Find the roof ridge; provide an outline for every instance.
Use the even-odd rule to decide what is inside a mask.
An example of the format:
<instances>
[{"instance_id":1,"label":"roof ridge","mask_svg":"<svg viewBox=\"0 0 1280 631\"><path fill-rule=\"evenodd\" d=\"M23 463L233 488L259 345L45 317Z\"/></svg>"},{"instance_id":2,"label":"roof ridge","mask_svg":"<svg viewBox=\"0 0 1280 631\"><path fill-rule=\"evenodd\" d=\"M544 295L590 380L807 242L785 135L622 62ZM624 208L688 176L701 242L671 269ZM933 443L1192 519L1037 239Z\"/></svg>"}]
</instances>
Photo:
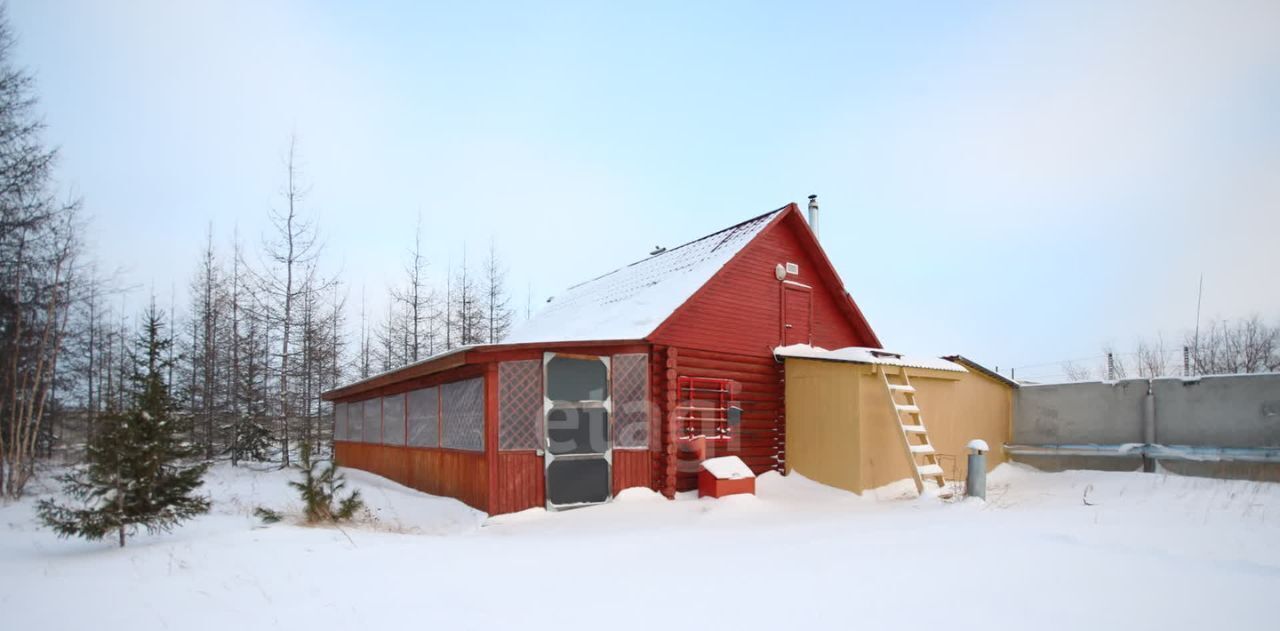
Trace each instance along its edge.
<instances>
[{"instance_id":1,"label":"roof ridge","mask_svg":"<svg viewBox=\"0 0 1280 631\"><path fill-rule=\"evenodd\" d=\"M766 217L786 210L789 204L752 217L727 227L694 239L652 255L642 258L600 275L567 287L564 291L569 291L612 275L620 271L677 251L694 244L734 230L757 221Z\"/></svg>"}]
</instances>

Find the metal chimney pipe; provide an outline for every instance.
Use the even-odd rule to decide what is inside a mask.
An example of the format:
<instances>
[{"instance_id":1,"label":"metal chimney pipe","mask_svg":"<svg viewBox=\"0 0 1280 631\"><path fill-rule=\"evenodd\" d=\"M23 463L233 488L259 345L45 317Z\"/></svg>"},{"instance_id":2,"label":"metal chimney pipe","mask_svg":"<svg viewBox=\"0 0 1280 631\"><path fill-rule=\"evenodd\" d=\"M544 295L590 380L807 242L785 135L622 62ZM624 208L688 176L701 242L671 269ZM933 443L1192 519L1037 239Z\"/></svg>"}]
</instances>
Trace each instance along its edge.
<instances>
[{"instance_id":1,"label":"metal chimney pipe","mask_svg":"<svg viewBox=\"0 0 1280 631\"><path fill-rule=\"evenodd\" d=\"M989 446L983 439L972 439L967 446L970 451L967 461L966 496L979 498L985 500L986 486L985 478L986 470L986 459L985 452L989 450Z\"/></svg>"},{"instance_id":2,"label":"metal chimney pipe","mask_svg":"<svg viewBox=\"0 0 1280 631\"><path fill-rule=\"evenodd\" d=\"M816 237L818 233L819 205L817 201L817 194L812 194L808 196L809 201L808 208L809 216L808 220L812 231L813 231Z\"/></svg>"}]
</instances>

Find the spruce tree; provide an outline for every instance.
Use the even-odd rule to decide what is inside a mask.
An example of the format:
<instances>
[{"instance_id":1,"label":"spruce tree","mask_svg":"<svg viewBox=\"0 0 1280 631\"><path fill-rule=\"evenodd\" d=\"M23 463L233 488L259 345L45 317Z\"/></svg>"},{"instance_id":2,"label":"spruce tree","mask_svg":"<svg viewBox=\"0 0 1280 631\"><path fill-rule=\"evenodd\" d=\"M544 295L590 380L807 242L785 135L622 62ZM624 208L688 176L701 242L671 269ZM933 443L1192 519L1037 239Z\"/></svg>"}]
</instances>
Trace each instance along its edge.
<instances>
[{"instance_id":1,"label":"spruce tree","mask_svg":"<svg viewBox=\"0 0 1280 631\"><path fill-rule=\"evenodd\" d=\"M276 442L269 426L267 394L267 370L264 362L259 359L267 354L267 343L265 338L258 342L258 329L256 324L250 320L246 334L236 336L237 342L243 349L244 360L239 363L239 382L235 384L235 396L238 412L233 418L231 426L227 428L228 444L224 453L230 457L233 467L245 461L264 462L271 457Z\"/></svg>"},{"instance_id":2,"label":"spruce tree","mask_svg":"<svg viewBox=\"0 0 1280 631\"><path fill-rule=\"evenodd\" d=\"M169 366L168 350L173 340L165 336L163 316L153 305L147 310L145 322L133 355L133 388L131 409L103 417L87 448L87 463L61 477L65 494L78 501L77 507L59 504L47 498L37 505L40 519L62 537L77 536L96 541L117 532L120 546L125 546L127 536L144 527L149 533L166 532L185 520L209 510L209 499L195 494L208 464L191 462L200 452L188 439L188 429L177 418L164 375Z\"/></svg>"},{"instance_id":3,"label":"spruce tree","mask_svg":"<svg viewBox=\"0 0 1280 631\"><path fill-rule=\"evenodd\" d=\"M303 479L299 481L290 481L289 484L299 492L304 504L304 515L307 523L348 521L353 518L364 505L358 489L352 491L344 496L343 490L346 486L345 476L337 472L337 467L330 461L312 461L310 443L303 443L301 451L302 459ZM266 520L270 515L258 515Z\"/></svg>"},{"instance_id":4,"label":"spruce tree","mask_svg":"<svg viewBox=\"0 0 1280 631\"><path fill-rule=\"evenodd\" d=\"M270 458L274 444L274 439L269 428L262 421L262 416L246 413L241 415L229 429L231 433L230 443L224 453L229 456L234 467L245 461L258 462L265 462Z\"/></svg>"}]
</instances>

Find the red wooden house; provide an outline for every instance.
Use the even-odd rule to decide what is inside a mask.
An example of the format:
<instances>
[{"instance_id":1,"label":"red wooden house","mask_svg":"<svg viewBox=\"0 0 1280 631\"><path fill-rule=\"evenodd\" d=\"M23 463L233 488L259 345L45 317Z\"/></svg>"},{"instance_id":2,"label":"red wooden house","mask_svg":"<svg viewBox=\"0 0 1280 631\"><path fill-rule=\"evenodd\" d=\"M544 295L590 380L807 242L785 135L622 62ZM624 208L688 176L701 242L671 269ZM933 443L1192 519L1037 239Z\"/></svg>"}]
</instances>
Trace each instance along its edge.
<instances>
[{"instance_id":1,"label":"red wooden house","mask_svg":"<svg viewBox=\"0 0 1280 631\"><path fill-rule=\"evenodd\" d=\"M786 457L783 373L771 350L780 345L806 343L828 348L881 346L794 203L569 288L502 343L461 348L324 393L335 407L335 457L341 465L367 470L429 493L454 497L493 515L536 507L560 508L605 502L627 487L648 487L670 496L695 487L699 459L737 454L757 473L782 469Z\"/></svg>"}]
</instances>

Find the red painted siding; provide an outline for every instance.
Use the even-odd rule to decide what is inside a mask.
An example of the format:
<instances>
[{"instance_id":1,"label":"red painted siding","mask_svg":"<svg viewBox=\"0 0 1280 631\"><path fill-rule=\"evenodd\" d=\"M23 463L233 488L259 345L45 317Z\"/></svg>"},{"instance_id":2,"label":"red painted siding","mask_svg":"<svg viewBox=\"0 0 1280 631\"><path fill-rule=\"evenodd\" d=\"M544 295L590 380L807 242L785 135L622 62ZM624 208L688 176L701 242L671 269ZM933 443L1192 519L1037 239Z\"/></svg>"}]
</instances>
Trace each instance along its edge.
<instances>
[{"instance_id":1,"label":"red painted siding","mask_svg":"<svg viewBox=\"0 0 1280 631\"><path fill-rule=\"evenodd\" d=\"M612 458L612 491L615 496L623 489L635 487L652 488L651 454L649 450L614 450Z\"/></svg>"},{"instance_id":2,"label":"red painted siding","mask_svg":"<svg viewBox=\"0 0 1280 631\"><path fill-rule=\"evenodd\" d=\"M709 441L706 456L738 455L757 473L780 468L785 460L785 419L782 366L772 357L772 349L785 341L784 299L802 297L805 287L812 288L803 305L792 301L792 332L821 347L880 346L876 338L851 304L824 254L818 250L799 213L793 208L768 227L660 327L650 340L659 346L665 372L655 374L654 398L665 419L662 450L658 455L663 493L696 489L696 470L681 466L675 452L682 431L675 420L674 381L682 376L727 378L740 383L743 420L738 436L728 444ZM785 285L774 276L777 264L796 263L799 273L787 276Z\"/></svg>"},{"instance_id":3,"label":"red painted siding","mask_svg":"<svg viewBox=\"0 0 1280 631\"><path fill-rule=\"evenodd\" d=\"M531 451L499 452L497 459L500 482L493 504L493 514L502 514L545 506L544 458ZM652 459L650 450L617 450L613 452L612 475L612 491L615 495L625 489L635 487L652 488Z\"/></svg>"},{"instance_id":4,"label":"red painted siding","mask_svg":"<svg viewBox=\"0 0 1280 631\"><path fill-rule=\"evenodd\" d=\"M483 453L453 450L406 447L339 441L334 446L336 462L341 466L365 470L430 494L455 498L481 511L488 511L488 467Z\"/></svg>"},{"instance_id":5,"label":"red painted siding","mask_svg":"<svg viewBox=\"0 0 1280 631\"><path fill-rule=\"evenodd\" d=\"M506 511L498 511L501 496L500 488L501 480L498 441L498 364L489 362L485 367L484 395L484 446L487 468L487 495L488 504L485 510L492 516Z\"/></svg>"},{"instance_id":6,"label":"red painted siding","mask_svg":"<svg viewBox=\"0 0 1280 631\"><path fill-rule=\"evenodd\" d=\"M499 485L493 515L520 511L530 508L540 508L545 506L544 458L533 451L500 451L497 458L498 464Z\"/></svg>"}]
</instances>

